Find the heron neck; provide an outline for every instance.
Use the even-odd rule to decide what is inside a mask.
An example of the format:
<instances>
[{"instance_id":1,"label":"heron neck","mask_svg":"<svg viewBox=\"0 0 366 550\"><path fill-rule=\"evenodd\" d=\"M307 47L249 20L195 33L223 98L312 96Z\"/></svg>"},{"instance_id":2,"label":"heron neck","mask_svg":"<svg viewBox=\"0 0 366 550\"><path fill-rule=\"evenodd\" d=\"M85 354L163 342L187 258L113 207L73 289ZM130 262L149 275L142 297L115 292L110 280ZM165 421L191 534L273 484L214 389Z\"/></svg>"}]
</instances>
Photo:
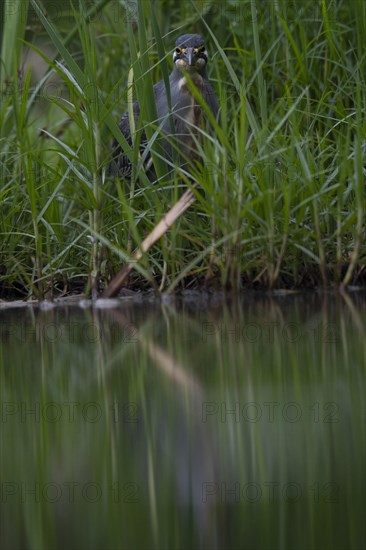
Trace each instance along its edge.
<instances>
[{"instance_id":1,"label":"heron neck","mask_svg":"<svg viewBox=\"0 0 366 550\"><path fill-rule=\"evenodd\" d=\"M204 67L200 70L196 70L196 69L184 72L175 66L174 66L173 70L171 74L171 77L180 79L181 78L186 74L191 76L192 80L194 80L194 76L197 74L201 76L202 78L206 78L206 74L205 67Z\"/></svg>"}]
</instances>

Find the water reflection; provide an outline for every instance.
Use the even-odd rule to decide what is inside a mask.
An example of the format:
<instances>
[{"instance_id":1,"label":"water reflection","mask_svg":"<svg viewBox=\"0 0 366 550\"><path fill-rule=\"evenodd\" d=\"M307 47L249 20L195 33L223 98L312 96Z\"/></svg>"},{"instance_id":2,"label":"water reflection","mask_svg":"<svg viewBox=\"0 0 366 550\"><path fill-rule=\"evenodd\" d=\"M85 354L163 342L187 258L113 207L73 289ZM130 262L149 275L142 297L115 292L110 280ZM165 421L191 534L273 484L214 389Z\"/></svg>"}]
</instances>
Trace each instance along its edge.
<instances>
[{"instance_id":1,"label":"water reflection","mask_svg":"<svg viewBox=\"0 0 366 550\"><path fill-rule=\"evenodd\" d=\"M2 414L1 477L2 548L244 548L360 548L365 546L365 397L365 296L359 293L351 295L316 294L267 296L249 293L237 298L190 293L184 298L165 302L125 301L109 309L60 305L50 309L1 310L1 392Z\"/></svg>"}]
</instances>

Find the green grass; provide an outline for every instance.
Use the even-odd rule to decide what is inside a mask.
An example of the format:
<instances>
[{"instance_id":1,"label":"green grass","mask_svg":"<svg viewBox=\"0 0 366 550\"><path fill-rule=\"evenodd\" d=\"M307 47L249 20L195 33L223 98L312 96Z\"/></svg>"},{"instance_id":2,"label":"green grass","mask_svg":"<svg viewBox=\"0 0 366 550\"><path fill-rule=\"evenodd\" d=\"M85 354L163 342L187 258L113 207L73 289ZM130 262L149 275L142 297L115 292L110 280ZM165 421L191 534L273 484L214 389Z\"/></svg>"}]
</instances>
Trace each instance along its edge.
<instances>
[{"instance_id":1,"label":"green grass","mask_svg":"<svg viewBox=\"0 0 366 550\"><path fill-rule=\"evenodd\" d=\"M107 0L93 4L65 2L56 14L54 4L44 2L48 17L39 0L27 2L4 4L2 14L0 136L1 180L0 197L0 295L46 296L80 287L95 296L183 192L188 180L178 171L170 178L164 177L165 165L155 141L151 149L158 181L152 186L144 173L136 151L127 151L135 167L131 184L110 177L107 170L113 135L126 146L116 124L126 108L132 92L144 106L140 128L136 128L136 144L143 124L150 139L157 135L151 85L171 72L170 51L177 35L197 31L207 39L210 56L209 74L222 105L220 125L214 123L215 137L206 135L201 146L201 161L189 176L200 184L195 204L144 257L129 280L133 286L173 292L183 285L193 285L212 279L220 285L236 289L246 285L268 287L319 286L361 284L364 280L365 247L364 241L365 61L366 3L359 1L349 3L321 1L298 2L205 2L141 1L126 8ZM41 76L26 65L29 54L48 63Z\"/></svg>"}]
</instances>

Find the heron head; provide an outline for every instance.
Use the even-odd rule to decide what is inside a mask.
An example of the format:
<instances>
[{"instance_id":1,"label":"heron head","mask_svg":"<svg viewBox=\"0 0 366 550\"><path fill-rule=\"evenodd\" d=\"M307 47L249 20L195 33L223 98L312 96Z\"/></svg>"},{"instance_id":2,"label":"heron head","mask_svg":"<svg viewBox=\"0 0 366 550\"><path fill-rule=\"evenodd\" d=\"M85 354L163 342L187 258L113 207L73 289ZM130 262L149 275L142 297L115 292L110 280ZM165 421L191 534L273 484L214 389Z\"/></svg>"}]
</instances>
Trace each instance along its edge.
<instances>
[{"instance_id":1,"label":"heron head","mask_svg":"<svg viewBox=\"0 0 366 550\"><path fill-rule=\"evenodd\" d=\"M194 34L187 34L179 37L176 41L175 48L173 54L173 59L175 66L188 72L195 71L202 71L207 64L208 56L204 40L200 35Z\"/></svg>"}]
</instances>

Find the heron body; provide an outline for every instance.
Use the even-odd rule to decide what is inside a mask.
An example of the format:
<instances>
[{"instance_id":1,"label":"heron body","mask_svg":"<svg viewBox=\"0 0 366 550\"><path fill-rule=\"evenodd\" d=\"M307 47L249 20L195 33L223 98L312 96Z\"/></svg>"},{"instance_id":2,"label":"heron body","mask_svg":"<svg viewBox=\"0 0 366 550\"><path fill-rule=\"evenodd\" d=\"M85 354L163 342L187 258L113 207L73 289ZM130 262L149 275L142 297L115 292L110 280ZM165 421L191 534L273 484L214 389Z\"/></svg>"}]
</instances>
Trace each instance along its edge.
<instances>
[{"instance_id":1,"label":"heron body","mask_svg":"<svg viewBox=\"0 0 366 550\"><path fill-rule=\"evenodd\" d=\"M193 94L188 84L188 78L193 83L212 112L215 117L217 117L219 106L214 90L206 74L206 69L208 57L204 41L201 36L194 34L186 34L177 39L173 55L174 66L169 78L173 127L172 129L169 107L164 79L153 85L158 119L155 124L161 127L162 133L168 139L163 139L162 143L168 159L172 159L172 153L173 147L178 149L181 164L187 163L187 158L192 158L195 148L195 142L202 122L203 110ZM111 164L111 172L115 175L120 175L128 179L131 177L132 168L130 160L124 153L117 140L113 141L113 160ZM131 132L128 111L122 116L119 126L122 133L132 148ZM136 128L140 112L140 104L136 101L133 105L133 110ZM148 142L143 130L140 143L140 152L142 156ZM147 168L151 163L149 154L145 164Z\"/></svg>"}]
</instances>

